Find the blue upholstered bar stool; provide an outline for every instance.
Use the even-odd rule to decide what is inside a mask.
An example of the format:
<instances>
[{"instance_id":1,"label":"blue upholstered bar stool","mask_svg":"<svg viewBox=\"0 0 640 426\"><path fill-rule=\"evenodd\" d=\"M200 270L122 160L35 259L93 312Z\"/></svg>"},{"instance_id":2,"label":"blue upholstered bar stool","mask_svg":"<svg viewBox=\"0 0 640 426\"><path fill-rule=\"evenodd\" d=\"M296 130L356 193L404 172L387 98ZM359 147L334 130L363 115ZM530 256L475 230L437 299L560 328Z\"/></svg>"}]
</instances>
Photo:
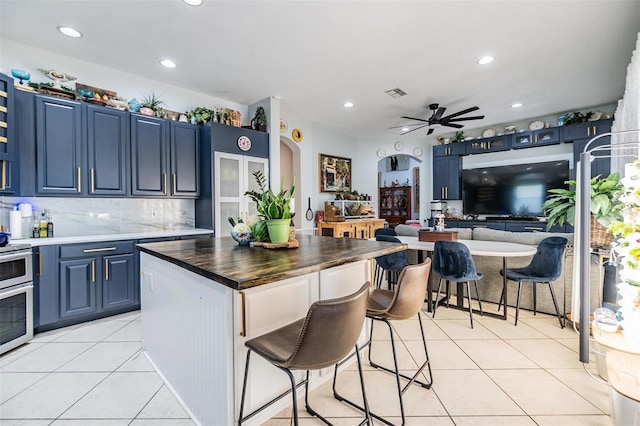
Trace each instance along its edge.
<instances>
[{"instance_id":1,"label":"blue upholstered bar stool","mask_svg":"<svg viewBox=\"0 0 640 426\"><path fill-rule=\"evenodd\" d=\"M565 328L564 327L554 291L551 282L556 280L560 275L562 271L562 259L568 240L563 237L547 237L540 242L530 264L522 268L507 268L506 273L507 279L518 282L518 289L516 307L515 325L517 325L520 305L521 288L523 282L531 282L533 285L533 308L534 316L536 313L536 284L548 284L561 328ZM499 311L504 298L503 292L498 309ZM505 271L501 269L500 273L504 276Z\"/></svg>"},{"instance_id":2,"label":"blue upholstered bar stool","mask_svg":"<svg viewBox=\"0 0 640 426\"><path fill-rule=\"evenodd\" d=\"M481 314L483 314L480 294L477 281L484 276L477 272L474 261L467 246L462 243L454 241L436 241L434 245L433 260L433 271L440 276L436 301L433 310L433 317L434 319L439 300L440 294L443 281L447 281L446 291L447 305L448 307L449 293L449 282L452 281L457 283L466 282L471 328L473 328L473 324L471 299L471 295L469 282L474 280L477 298Z\"/></svg>"},{"instance_id":3,"label":"blue upholstered bar stool","mask_svg":"<svg viewBox=\"0 0 640 426\"><path fill-rule=\"evenodd\" d=\"M381 256L375 258L376 262L376 267L377 273L375 279L376 288L380 288L382 283L383 275L387 274L388 289L392 290L394 285L396 284L400 273L409 263L406 253L406 251L400 251ZM394 242L395 243L401 244L401 241L396 237L389 235L376 235L376 241Z\"/></svg>"},{"instance_id":4,"label":"blue upholstered bar stool","mask_svg":"<svg viewBox=\"0 0 640 426\"><path fill-rule=\"evenodd\" d=\"M245 345L248 349L247 353L238 423L239 425L290 393L292 394L294 424L298 426L298 418L296 388L305 384L305 409L328 425L332 424L311 407L308 400L308 392L309 370L316 370L336 365L334 374L338 374L338 362L344 359L355 349L364 405L365 418L359 425L371 423L365 391L360 357L357 346L357 341L364 324L369 294L370 283L366 282L357 292L341 298L322 300L313 303L309 309L306 317L268 333L248 340ZM250 357L253 352L288 374L291 384L291 390L280 395L243 417ZM306 370L306 379L297 385L291 370Z\"/></svg>"}]
</instances>

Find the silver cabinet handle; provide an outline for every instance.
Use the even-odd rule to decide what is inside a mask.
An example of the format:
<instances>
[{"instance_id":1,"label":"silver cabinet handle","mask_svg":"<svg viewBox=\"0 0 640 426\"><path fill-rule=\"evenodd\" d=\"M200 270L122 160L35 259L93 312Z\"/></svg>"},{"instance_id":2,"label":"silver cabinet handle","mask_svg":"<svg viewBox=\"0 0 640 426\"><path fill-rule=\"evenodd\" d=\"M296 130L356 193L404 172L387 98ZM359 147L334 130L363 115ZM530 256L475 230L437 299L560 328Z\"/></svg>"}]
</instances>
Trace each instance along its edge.
<instances>
[{"instance_id":1,"label":"silver cabinet handle","mask_svg":"<svg viewBox=\"0 0 640 426\"><path fill-rule=\"evenodd\" d=\"M84 249L83 252L86 253L103 252L108 251L112 251L116 250L116 247L107 247L103 248L89 249Z\"/></svg>"}]
</instances>

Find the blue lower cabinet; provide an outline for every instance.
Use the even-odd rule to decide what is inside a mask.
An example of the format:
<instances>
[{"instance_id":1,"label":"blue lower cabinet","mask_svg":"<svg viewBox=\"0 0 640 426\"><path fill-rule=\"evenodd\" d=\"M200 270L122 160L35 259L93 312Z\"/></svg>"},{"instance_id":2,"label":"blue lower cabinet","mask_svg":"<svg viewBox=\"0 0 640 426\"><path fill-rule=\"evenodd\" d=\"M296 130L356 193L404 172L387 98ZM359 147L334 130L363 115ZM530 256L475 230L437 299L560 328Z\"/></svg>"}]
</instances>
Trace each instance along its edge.
<instances>
[{"instance_id":1,"label":"blue lower cabinet","mask_svg":"<svg viewBox=\"0 0 640 426\"><path fill-rule=\"evenodd\" d=\"M97 294L95 280L95 259L64 260L60 262L60 317L65 318L93 313L97 312L98 308L97 303Z\"/></svg>"},{"instance_id":2,"label":"blue lower cabinet","mask_svg":"<svg viewBox=\"0 0 640 426\"><path fill-rule=\"evenodd\" d=\"M506 231L517 232L547 232L547 224L543 222L532 222L528 223L506 223ZM561 233L566 232L563 226L554 225L548 232Z\"/></svg>"}]
</instances>

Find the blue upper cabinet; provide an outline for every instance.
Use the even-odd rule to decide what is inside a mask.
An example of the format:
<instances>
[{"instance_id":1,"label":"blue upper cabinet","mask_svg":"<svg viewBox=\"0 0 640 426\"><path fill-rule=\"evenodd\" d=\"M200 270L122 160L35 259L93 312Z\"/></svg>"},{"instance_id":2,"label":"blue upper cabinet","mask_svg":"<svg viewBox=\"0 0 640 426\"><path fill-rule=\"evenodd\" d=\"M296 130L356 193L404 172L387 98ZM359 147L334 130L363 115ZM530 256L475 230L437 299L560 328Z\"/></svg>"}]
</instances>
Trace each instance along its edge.
<instances>
[{"instance_id":1,"label":"blue upper cabinet","mask_svg":"<svg viewBox=\"0 0 640 426\"><path fill-rule=\"evenodd\" d=\"M453 156L466 155L466 147L465 143L451 143L453 144L437 145L433 147L433 157Z\"/></svg>"},{"instance_id":2,"label":"blue upper cabinet","mask_svg":"<svg viewBox=\"0 0 640 426\"><path fill-rule=\"evenodd\" d=\"M189 197L198 197L200 194L200 163L199 159L200 151L200 132L198 126L187 123L172 121L170 123L170 158L171 180L171 188L170 192L172 196Z\"/></svg>"},{"instance_id":3,"label":"blue upper cabinet","mask_svg":"<svg viewBox=\"0 0 640 426\"><path fill-rule=\"evenodd\" d=\"M35 95L36 132L36 192L40 195L77 195L82 193L82 175L87 171L82 169L83 148L82 127L82 112L81 103L47 96Z\"/></svg>"},{"instance_id":4,"label":"blue upper cabinet","mask_svg":"<svg viewBox=\"0 0 640 426\"><path fill-rule=\"evenodd\" d=\"M488 138L479 139L468 141L466 142L468 154L473 154L502 151L506 151L511 149L511 145L512 135L501 135Z\"/></svg>"},{"instance_id":5,"label":"blue upper cabinet","mask_svg":"<svg viewBox=\"0 0 640 426\"><path fill-rule=\"evenodd\" d=\"M132 195L153 196L168 196L167 143L168 121L161 118L149 117L135 114L131 114L131 145Z\"/></svg>"},{"instance_id":6,"label":"blue upper cabinet","mask_svg":"<svg viewBox=\"0 0 640 426\"><path fill-rule=\"evenodd\" d=\"M443 157L437 157L433 159L433 198L441 200L456 200L461 199L461 163L462 161L460 156L447 156Z\"/></svg>"},{"instance_id":7,"label":"blue upper cabinet","mask_svg":"<svg viewBox=\"0 0 640 426\"><path fill-rule=\"evenodd\" d=\"M563 126L563 138L565 142L573 141L579 139L593 138L594 137L611 131L612 119L606 119L595 121L572 125Z\"/></svg>"},{"instance_id":8,"label":"blue upper cabinet","mask_svg":"<svg viewBox=\"0 0 640 426\"><path fill-rule=\"evenodd\" d=\"M18 146L18 142L16 136L16 113L14 97L14 83L13 78L0 73L0 194L11 195L18 193Z\"/></svg>"},{"instance_id":9,"label":"blue upper cabinet","mask_svg":"<svg viewBox=\"0 0 640 426\"><path fill-rule=\"evenodd\" d=\"M129 168L129 113L105 107L92 105L86 105L87 125L87 171L84 185L89 195L104 196L128 196Z\"/></svg>"},{"instance_id":10,"label":"blue upper cabinet","mask_svg":"<svg viewBox=\"0 0 640 426\"><path fill-rule=\"evenodd\" d=\"M560 127L552 127L533 131L524 132L520 132L513 135L512 149L516 149L534 147L546 145L560 144Z\"/></svg>"}]
</instances>

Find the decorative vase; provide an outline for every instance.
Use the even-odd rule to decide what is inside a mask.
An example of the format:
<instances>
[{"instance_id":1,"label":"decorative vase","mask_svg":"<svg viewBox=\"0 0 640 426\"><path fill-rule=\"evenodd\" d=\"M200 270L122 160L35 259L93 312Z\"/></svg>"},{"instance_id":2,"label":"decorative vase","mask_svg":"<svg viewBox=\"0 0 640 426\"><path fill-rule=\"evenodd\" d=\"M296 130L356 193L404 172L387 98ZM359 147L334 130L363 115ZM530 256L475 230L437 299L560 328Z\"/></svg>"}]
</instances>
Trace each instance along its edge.
<instances>
[{"instance_id":1,"label":"decorative vase","mask_svg":"<svg viewBox=\"0 0 640 426\"><path fill-rule=\"evenodd\" d=\"M289 237L290 219L272 219L266 221L270 240L273 243L279 244L280 243L288 243Z\"/></svg>"},{"instance_id":2,"label":"decorative vase","mask_svg":"<svg viewBox=\"0 0 640 426\"><path fill-rule=\"evenodd\" d=\"M139 112L140 114L153 117L157 115L156 114L154 110L150 108L145 107L141 107L139 110Z\"/></svg>"}]
</instances>

